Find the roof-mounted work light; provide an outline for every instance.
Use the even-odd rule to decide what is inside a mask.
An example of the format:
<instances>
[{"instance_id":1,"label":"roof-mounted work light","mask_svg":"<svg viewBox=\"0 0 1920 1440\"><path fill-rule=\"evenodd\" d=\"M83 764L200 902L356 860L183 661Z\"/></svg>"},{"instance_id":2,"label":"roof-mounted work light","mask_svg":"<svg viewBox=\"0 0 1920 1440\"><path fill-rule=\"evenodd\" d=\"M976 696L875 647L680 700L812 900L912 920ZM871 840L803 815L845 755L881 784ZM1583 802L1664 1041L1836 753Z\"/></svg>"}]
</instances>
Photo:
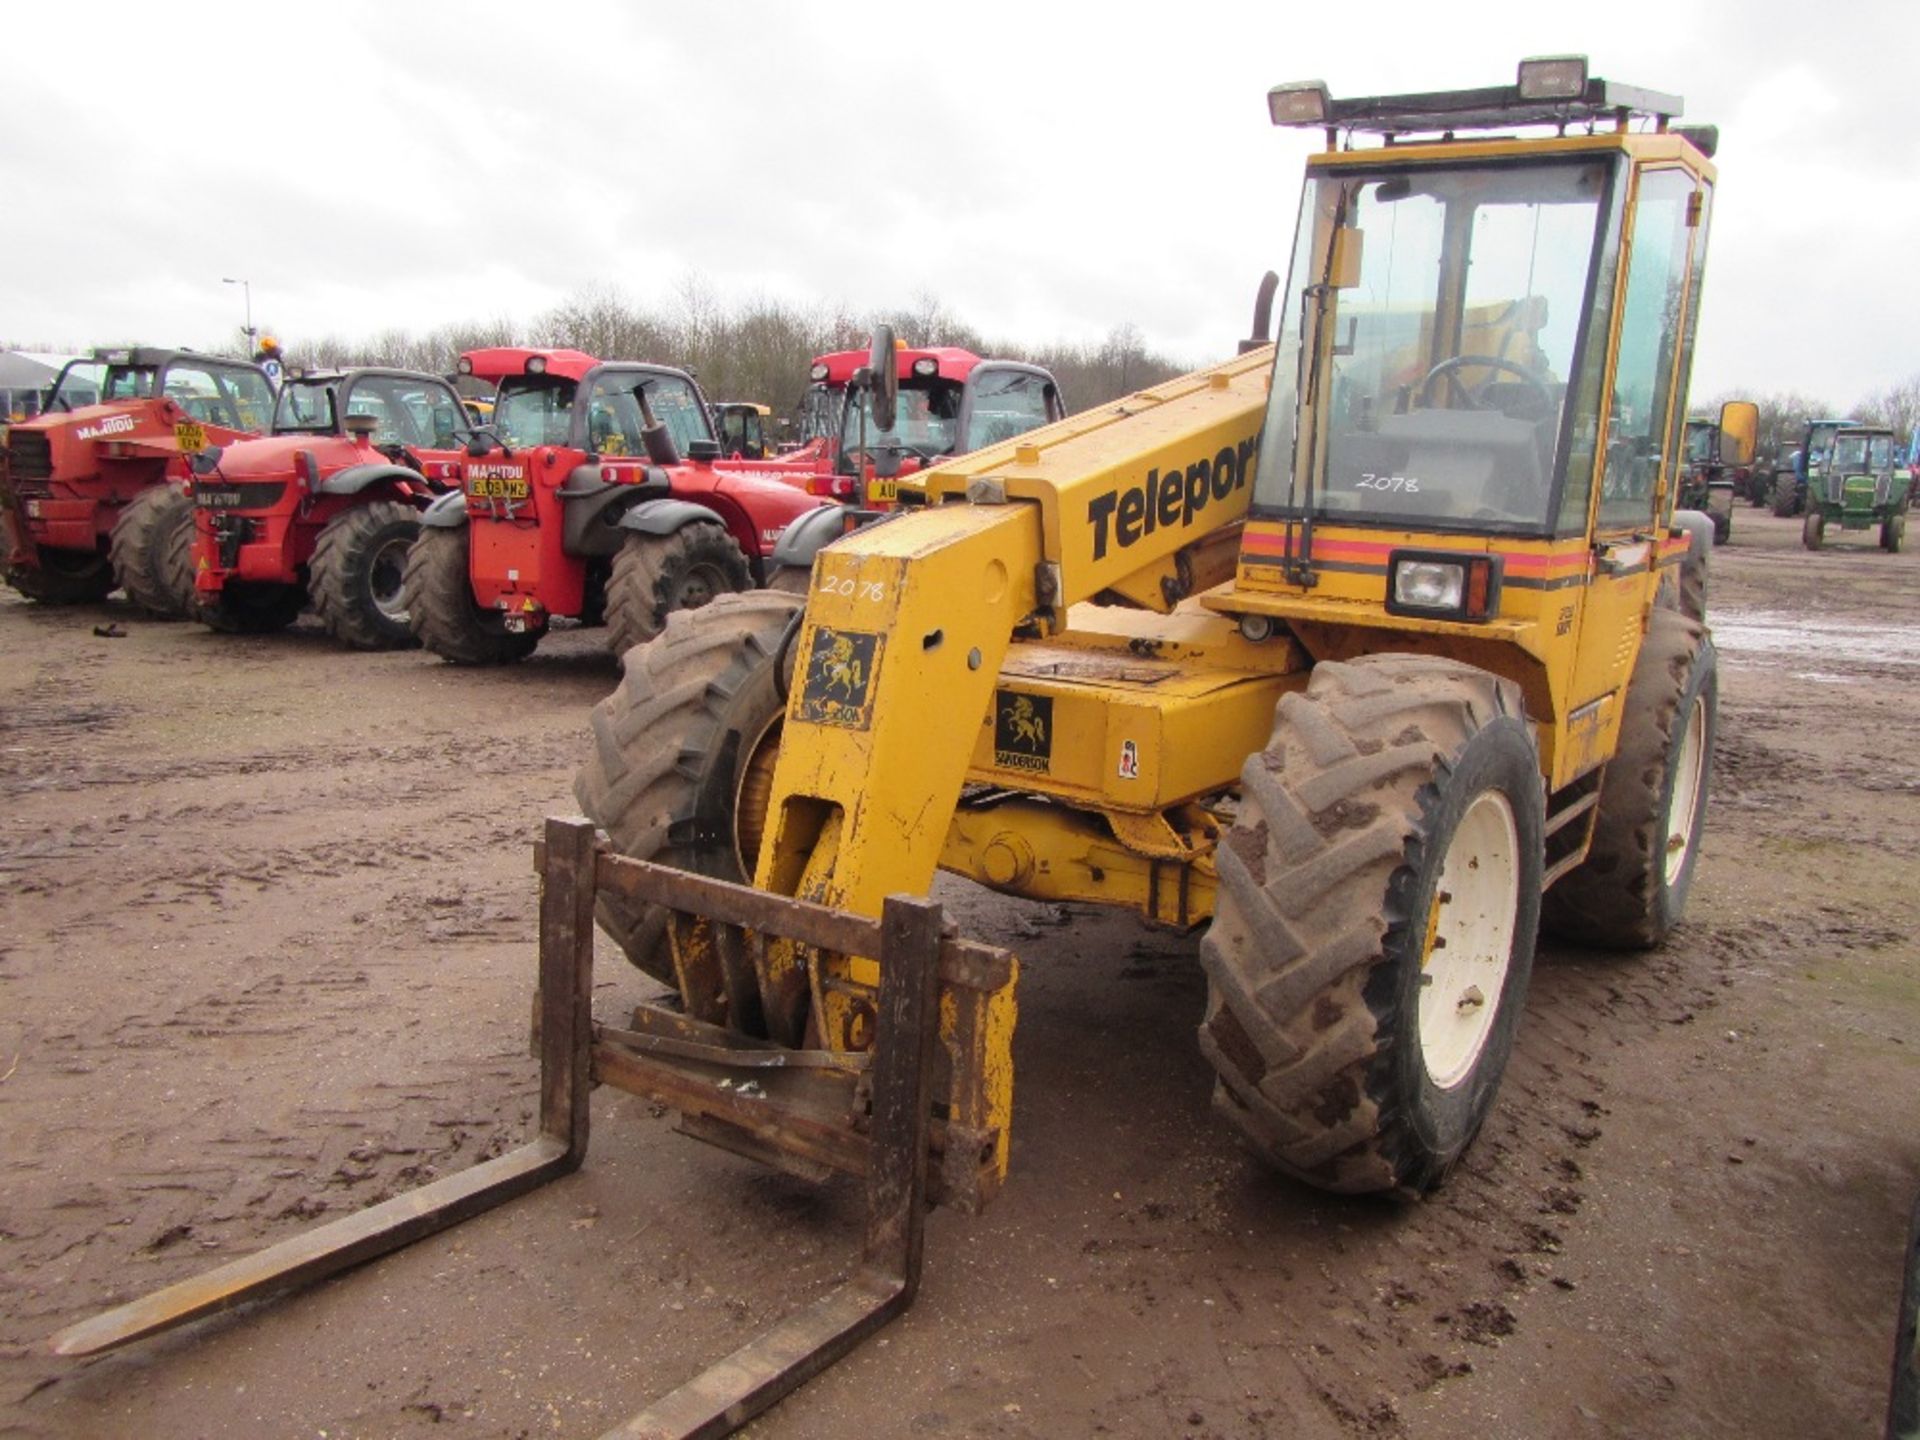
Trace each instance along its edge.
<instances>
[{"instance_id":1,"label":"roof-mounted work light","mask_svg":"<svg viewBox=\"0 0 1920 1440\"><path fill-rule=\"evenodd\" d=\"M1565 55L1526 58L1518 66L1517 89L1521 100L1534 101L1581 98L1585 93L1588 77L1587 57L1579 55Z\"/></svg>"},{"instance_id":2,"label":"roof-mounted work light","mask_svg":"<svg viewBox=\"0 0 1920 1440\"><path fill-rule=\"evenodd\" d=\"M1330 94L1326 83L1318 80L1277 85L1268 92L1269 114L1274 125L1319 125L1327 123L1331 110Z\"/></svg>"}]
</instances>

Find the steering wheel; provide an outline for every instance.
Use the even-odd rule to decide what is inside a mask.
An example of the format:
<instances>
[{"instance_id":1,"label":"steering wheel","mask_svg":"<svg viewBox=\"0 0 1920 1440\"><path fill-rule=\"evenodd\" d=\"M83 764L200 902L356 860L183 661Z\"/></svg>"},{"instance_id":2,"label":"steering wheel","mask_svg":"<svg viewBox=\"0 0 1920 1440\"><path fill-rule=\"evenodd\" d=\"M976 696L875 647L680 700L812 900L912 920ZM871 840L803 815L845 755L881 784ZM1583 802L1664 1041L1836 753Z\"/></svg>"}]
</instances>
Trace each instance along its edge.
<instances>
[{"instance_id":1,"label":"steering wheel","mask_svg":"<svg viewBox=\"0 0 1920 1440\"><path fill-rule=\"evenodd\" d=\"M1457 371L1469 366L1482 366L1511 374L1533 390L1544 409L1550 411L1554 404L1552 394L1539 379L1516 362L1497 356L1477 354L1462 354L1439 362L1426 373L1415 393L1415 403L1424 402L1435 380L1443 376L1447 377L1457 393L1474 409L1489 409L1483 398L1493 381L1489 378L1469 392L1457 378Z\"/></svg>"}]
</instances>

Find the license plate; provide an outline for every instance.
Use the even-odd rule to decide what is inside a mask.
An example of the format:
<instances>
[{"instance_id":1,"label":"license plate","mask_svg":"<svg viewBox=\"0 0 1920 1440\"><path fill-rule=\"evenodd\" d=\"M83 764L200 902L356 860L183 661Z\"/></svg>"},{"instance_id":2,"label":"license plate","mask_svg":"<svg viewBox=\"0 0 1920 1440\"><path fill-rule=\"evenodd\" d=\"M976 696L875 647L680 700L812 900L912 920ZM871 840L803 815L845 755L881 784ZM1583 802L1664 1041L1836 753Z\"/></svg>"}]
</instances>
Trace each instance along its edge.
<instances>
[{"instance_id":1,"label":"license plate","mask_svg":"<svg viewBox=\"0 0 1920 1440\"><path fill-rule=\"evenodd\" d=\"M866 498L869 503L893 502L898 500L898 483L897 479L876 477L868 481Z\"/></svg>"},{"instance_id":2,"label":"license plate","mask_svg":"<svg viewBox=\"0 0 1920 1440\"><path fill-rule=\"evenodd\" d=\"M197 453L207 448L207 439L205 429L199 422L184 421L176 424L174 428L177 443L182 450L189 453Z\"/></svg>"},{"instance_id":3,"label":"license plate","mask_svg":"<svg viewBox=\"0 0 1920 1440\"><path fill-rule=\"evenodd\" d=\"M216 509L233 509L242 507L244 497L238 489L210 489L196 485L194 497L196 505L201 508Z\"/></svg>"},{"instance_id":4,"label":"license plate","mask_svg":"<svg viewBox=\"0 0 1920 1440\"><path fill-rule=\"evenodd\" d=\"M467 482L467 492L472 498L506 500L518 500L528 498L530 494L530 481L525 477L482 476L469 478Z\"/></svg>"}]
</instances>

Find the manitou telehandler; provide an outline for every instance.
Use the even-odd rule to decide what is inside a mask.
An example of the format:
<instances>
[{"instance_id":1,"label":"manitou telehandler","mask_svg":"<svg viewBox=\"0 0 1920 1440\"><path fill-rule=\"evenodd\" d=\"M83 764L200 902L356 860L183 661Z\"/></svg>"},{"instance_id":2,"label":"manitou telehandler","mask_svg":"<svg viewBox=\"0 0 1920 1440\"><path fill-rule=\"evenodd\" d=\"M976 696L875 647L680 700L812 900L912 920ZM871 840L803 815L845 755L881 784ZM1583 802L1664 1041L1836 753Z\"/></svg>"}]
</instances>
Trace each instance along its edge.
<instances>
[{"instance_id":1,"label":"manitou telehandler","mask_svg":"<svg viewBox=\"0 0 1920 1440\"><path fill-rule=\"evenodd\" d=\"M162 617L183 615L191 600L191 577L177 568L179 535L190 522L190 509L177 483L187 478L187 457L211 444L223 444L265 431L273 413L274 391L264 372L254 364L174 350L137 348L95 351L92 359L70 362L61 372L39 417L9 427L0 474L0 524L5 528L4 580L29 599L56 605L97 601L119 586L140 609Z\"/></svg>"},{"instance_id":2,"label":"manitou telehandler","mask_svg":"<svg viewBox=\"0 0 1920 1440\"><path fill-rule=\"evenodd\" d=\"M1012 894L1123 906L1159 925L1196 930L1211 994L1198 1040L1217 1074L1216 1105L1269 1163L1332 1190L1418 1193L1440 1182L1489 1113L1524 1000L1538 921L1581 945L1650 947L1679 922L1696 860L1715 722L1715 653L1704 624L1658 598L1702 553L1671 508L1714 178L1709 133L1671 129L1680 101L1588 77L1583 59L1523 62L1515 86L1337 101L1316 83L1270 93L1274 121L1326 132L1327 151L1311 159L1276 344L910 477L914 504L822 550L806 597L742 594L673 618L599 710L576 794L606 830L555 819L546 828L539 1002L543 1135L525 1149L63 1332L56 1348L84 1354L359 1261L572 1168L585 1152L589 1086L611 1083L679 1111L697 1137L802 1170L863 1174L871 1207L865 1251L851 1280L628 1422L621 1435L718 1435L744 1423L912 1302L926 1200L977 1209L1008 1166L1017 965L1007 952L959 940L924 896L939 866ZM616 1021L594 1019L590 914L597 900L631 957L676 993Z\"/></svg>"},{"instance_id":3,"label":"manitou telehandler","mask_svg":"<svg viewBox=\"0 0 1920 1440\"><path fill-rule=\"evenodd\" d=\"M832 464L806 479L809 492L841 501L842 510L819 510L802 516L780 537L770 557L770 587L803 592L817 550L850 529L897 506L901 478L936 462L1007 440L1067 416L1061 389L1049 371L1023 362L982 358L959 347L916 348L896 343L887 327L885 345L865 351L840 351L816 357L811 370L817 381L840 388L839 429L829 450ZM873 408L874 383L886 351L891 351L896 400L893 417L879 424Z\"/></svg>"},{"instance_id":4,"label":"manitou telehandler","mask_svg":"<svg viewBox=\"0 0 1920 1440\"><path fill-rule=\"evenodd\" d=\"M429 650L456 664L502 664L530 655L556 615L607 625L614 654L658 634L667 613L758 584L776 539L795 517L828 503L806 493L807 462L722 460L705 398L688 373L659 365L600 361L576 350L497 347L468 352L459 359L459 373L498 385L492 419L473 433L463 463L463 489L437 500L423 515L423 533L409 555L402 598L413 632Z\"/></svg>"},{"instance_id":5,"label":"manitou telehandler","mask_svg":"<svg viewBox=\"0 0 1920 1440\"><path fill-rule=\"evenodd\" d=\"M311 603L327 632L345 645L370 651L414 644L400 593L407 555L420 530L420 513L435 496L458 488L468 417L451 385L436 376L379 367L303 374L290 379L279 393L271 435L201 452L193 461L193 528L187 532L197 620L228 633L263 633L284 629Z\"/></svg>"}]
</instances>

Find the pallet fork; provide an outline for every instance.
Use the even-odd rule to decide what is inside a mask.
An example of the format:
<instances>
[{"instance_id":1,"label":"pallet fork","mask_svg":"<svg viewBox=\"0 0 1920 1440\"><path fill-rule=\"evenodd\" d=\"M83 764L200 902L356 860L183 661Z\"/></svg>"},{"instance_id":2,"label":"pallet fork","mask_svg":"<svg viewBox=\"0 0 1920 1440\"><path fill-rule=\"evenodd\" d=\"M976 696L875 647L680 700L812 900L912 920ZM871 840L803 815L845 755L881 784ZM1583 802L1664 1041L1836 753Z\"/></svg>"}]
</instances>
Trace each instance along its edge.
<instances>
[{"instance_id":1,"label":"pallet fork","mask_svg":"<svg viewBox=\"0 0 1920 1440\"><path fill-rule=\"evenodd\" d=\"M601 1082L666 1103L747 1151L864 1176L868 1210L861 1260L849 1279L607 1434L629 1440L726 1436L833 1363L912 1304L919 1283L926 1205L939 1195L970 1210L983 1198L955 1162L966 1118L950 1100L941 1126L931 1119L943 992L964 1012L1012 980L1013 962L1007 952L944 935L941 906L912 896L889 897L879 921L616 856L585 820L550 818L535 858L542 877L536 1040L541 1066L541 1134L516 1150L71 1326L51 1338L54 1354L75 1357L100 1353L237 1305L307 1284L430 1235L577 1169L587 1153L590 1089ZM709 922L721 937L776 936L881 961L879 1011L870 1067L851 1057L756 1044L671 1011L641 1006L632 1031L599 1024L591 1014L595 894L602 887ZM928 1159L939 1129L946 1139L946 1179L929 1186ZM763 1083L738 1085L743 1068Z\"/></svg>"}]
</instances>

